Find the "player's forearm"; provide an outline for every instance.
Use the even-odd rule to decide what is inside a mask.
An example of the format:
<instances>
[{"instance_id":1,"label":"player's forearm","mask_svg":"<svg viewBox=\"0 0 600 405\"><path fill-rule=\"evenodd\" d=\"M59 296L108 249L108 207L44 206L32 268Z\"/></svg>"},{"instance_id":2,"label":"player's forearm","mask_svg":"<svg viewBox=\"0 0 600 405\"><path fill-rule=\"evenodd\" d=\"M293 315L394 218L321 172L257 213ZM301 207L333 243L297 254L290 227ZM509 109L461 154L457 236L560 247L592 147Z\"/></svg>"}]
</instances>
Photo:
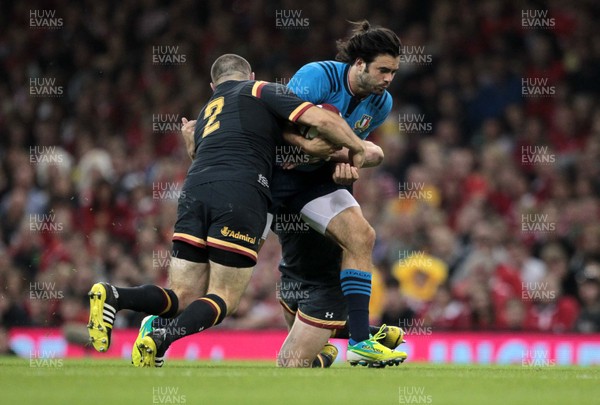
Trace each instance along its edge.
<instances>
[{"instance_id":1,"label":"player's forearm","mask_svg":"<svg viewBox=\"0 0 600 405\"><path fill-rule=\"evenodd\" d=\"M363 141L365 148L365 161L362 167L374 167L380 165L384 159L384 155L383 151L380 147L373 143L369 141ZM338 151L337 151L330 155L332 161L342 163L349 163L348 154L348 148L344 148Z\"/></svg>"},{"instance_id":2,"label":"player's forearm","mask_svg":"<svg viewBox=\"0 0 600 405\"><path fill-rule=\"evenodd\" d=\"M352 151L360 153L364 152L365 148L362 142L350 128L344 120L338 117L332 115L329 120L325 120L321 126L317 125L316 128L323 137L333 143L347 148Z\"/></svg>"},{"instance_id":3,"label":"player's forearm","mask_svg":"<svg viewBox=\"0 0 600 405\"><path fill-rule=\"evenodd\" d=\"M364 146L361 140L354 133L342 118L328 111L325 111L317 107L314 107L307 110L298 120L301 124L315 127L319 134L329 141L336 145L343 146L356 153L364 153Z\"/></svg>"},{"instance_id":4,"label":"player's forearm","mask_svg":"<svg viewBox=\"0 0 600 405\"><path fill-rule=\"evenodd\" d=\"M296 146L303 148L306 146L308 140L297 131L292 125L287 125L283 133L283 139L291 145Z\"/></svg>"}]
</instances>

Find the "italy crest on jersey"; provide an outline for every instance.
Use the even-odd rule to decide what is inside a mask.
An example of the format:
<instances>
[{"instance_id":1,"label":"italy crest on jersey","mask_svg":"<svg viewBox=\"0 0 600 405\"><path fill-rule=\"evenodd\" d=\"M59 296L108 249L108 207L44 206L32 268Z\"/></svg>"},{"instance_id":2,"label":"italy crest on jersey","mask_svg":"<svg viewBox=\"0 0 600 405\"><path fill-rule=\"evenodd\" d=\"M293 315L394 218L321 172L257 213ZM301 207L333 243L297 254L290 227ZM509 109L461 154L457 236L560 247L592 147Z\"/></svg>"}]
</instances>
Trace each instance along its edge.
<instances>
[{"instance_id":1,"label":"italy crest on jersey","mask_svg":"<svg viewBox=\"0 0 600 405\"><path fill-rule=\"evenodd\" d=\"M366 130L369 126L371 122L372 118L373 117L366 114L363 114L362 118L355 123L354 126L354 130L357 130L362 132Z\"/></svg>"}]
</instances>

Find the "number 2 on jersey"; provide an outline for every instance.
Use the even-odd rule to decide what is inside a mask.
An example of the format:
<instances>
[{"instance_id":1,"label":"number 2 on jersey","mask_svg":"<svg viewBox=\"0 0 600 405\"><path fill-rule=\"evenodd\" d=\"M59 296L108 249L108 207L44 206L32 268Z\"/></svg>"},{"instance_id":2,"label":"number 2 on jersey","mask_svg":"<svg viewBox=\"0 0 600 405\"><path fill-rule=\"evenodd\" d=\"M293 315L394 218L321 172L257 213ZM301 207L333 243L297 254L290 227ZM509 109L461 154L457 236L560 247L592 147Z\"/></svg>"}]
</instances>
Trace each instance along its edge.
<instances>
[{"instance_id":1,"label":"number 2 on jersey","mask_svg":"<svg viewBox=\"0 0 600 405\"><path fill-rule=\"evenodd\" d=\"M224 97L218 97L209 103L206 108L204 115L204 119L208 119L203 132L202 137L206 136L220 128L220 121L215 121L217 117L222 111L224 104Z\"/></svg>"}]
</instances>

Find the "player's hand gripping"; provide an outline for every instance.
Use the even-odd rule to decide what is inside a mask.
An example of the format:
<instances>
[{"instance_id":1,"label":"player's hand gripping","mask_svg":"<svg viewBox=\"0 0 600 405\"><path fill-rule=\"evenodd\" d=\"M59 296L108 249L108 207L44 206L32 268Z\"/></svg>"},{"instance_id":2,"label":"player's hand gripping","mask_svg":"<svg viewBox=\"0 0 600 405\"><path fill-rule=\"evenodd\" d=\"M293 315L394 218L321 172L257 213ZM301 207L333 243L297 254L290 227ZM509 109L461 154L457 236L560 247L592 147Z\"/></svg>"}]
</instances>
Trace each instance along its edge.
<instances>
[{"instance_id":1,"label":"player's hand gripping","mask_svg":"<svg viewBox=\"0 0 600 405\"><path fill-rule=\"evenodd\" d=\"M186 117L182 117L182 126L181 131L186 147L189 156L193 160L195 156L195 147L194 132L196 120L188 121Z\"/></svg>"},{"instance_id":2,"label":"player's hand gripping","mask_svg":"<svg viewBox=\"0 0 600 405\"><path fill-rule=\"evenodd\" d=\"M333 179L335 183L342 185L350 185L355 182L359 178L358 169L355 167L347 163L336 163L335 170L333 174Z\"/></svg>"},{"instance_id":3,"label":"player's hand gripping","mask_svg":"<svg viewBox=\"0 0 600 405\"><path fill-rule=\"evenodd\" d=\"M302 148L305 153L309 155L323 159L329 158L331 154L338 150L339 150L343 147L334 145L327 140L319 136L318 136L310 140L306 139Z\"/></svg>"},{"instance_id":4,"label":"player's hand gripping","mask_svg":"<svg viewBox=\"0 0 600 405\"><path fill-rule=\"evenodd\" d=\"M360 168L364 165L366 157L366 150L362 144L360 144L360 148L359 149L351 150L348 151L349 162L351 162L352 166L356 168L356 169Z\"/></svg>"}]
</instances>

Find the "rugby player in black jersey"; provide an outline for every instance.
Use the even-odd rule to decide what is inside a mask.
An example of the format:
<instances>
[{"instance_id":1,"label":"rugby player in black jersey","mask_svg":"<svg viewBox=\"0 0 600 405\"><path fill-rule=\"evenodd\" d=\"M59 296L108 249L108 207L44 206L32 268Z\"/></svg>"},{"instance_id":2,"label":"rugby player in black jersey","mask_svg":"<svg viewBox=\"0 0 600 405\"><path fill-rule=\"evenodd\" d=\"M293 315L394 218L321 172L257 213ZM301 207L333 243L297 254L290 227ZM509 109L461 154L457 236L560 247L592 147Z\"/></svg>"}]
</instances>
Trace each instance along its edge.
<instances>
[{"instance_id":1,"label":"rugby player in black jersey","mask_svg":"<svg viewBox=\"0 0 600 405\"><path fill-rule=\"evenodd\" d=\"M279 238L282 248L282 258L279 265L281 280L277 288L278 298L282 306L289 333L278 354L277 365L284 367L330 367L337 357L338 349L327 341L331 337L349 339L347 320L348 312L339 277L339 271L342 261L342 249L331 239L307 226L295 226L301 222L299 214L283 206L275 217L272 228ZM394 349L403 342L404 332L399 326L370 326L370 333L384 346ZM395 362L373 362L372 367L383 367L387 364L399 364Z\"/></svg>"},{"instance_id":2,"label":"rugby player in black jersey","mask_svg":"<svg viewBox=\"0 0 600 405\"><path fill-rule=\"evenodd\" d=\"M174 341L212 327L234 312L249 281L256 261L260 240L266 226L270 194L269 183L271 178L276 145L280 142L284 123L293 122L314 127L334 145L347 147L354 167L361 167L365 157L364 146L343 119L298 98L280 85L255 80L249 63L239 55L227 54L216 59L211 69L213 95L198 116L194 135L195 157L186 177L179 201L173 241L172 260L170 270L171 290L152 285L121 289L103 282L95 284L90 291L90 317L88 328L93 346L100 352L108 350L115 315L119 310L128 309L152 314L142 324L132 351L132 361L135 366L144 367L162 366L164 353ZM186 284L208 285L206 291L202 291L192 300ZM188 295L182 294L181 303L177 289L188 291ZM175 317L180 307L185 309Z\"/></svg>"}]
</instances>

